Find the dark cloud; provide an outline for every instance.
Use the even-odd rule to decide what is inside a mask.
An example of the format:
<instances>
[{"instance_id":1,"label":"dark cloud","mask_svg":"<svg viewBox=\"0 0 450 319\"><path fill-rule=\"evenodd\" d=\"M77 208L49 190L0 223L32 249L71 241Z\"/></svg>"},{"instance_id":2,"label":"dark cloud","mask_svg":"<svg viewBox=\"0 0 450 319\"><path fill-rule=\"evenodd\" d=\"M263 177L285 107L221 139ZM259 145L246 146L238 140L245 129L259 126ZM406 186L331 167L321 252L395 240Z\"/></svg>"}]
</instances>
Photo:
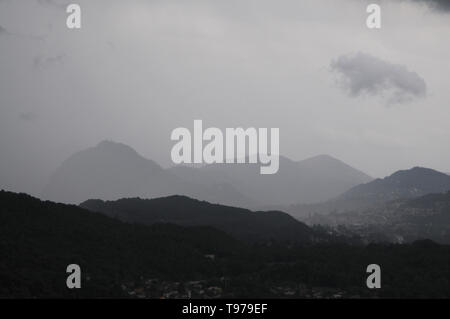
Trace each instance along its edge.
<instances>
[{"instance_id":1,"label":"dark cloud","mask_svg":"<svg viewBox=\"0 0 450 319\"><path fill-rule=\"evenodd\" d=\"M356 53L358 54L343 55L331 62L331 69L340 75L338 79L340 85L353 97L364 94L381 97L389 104L393 104L406 102L416 98L425 96L427 89L425 81L417 73L410 71L403 65L393 64L364 53Z\"/></svg>"},{"instance_id":2,"label":"dark cloud","mask_svg":"<svg viewBox=\"0 0 450 319\"><path fill-rule=\"evenodd\" d=\"M427 5L431 8L438 11L449 12L450 12L450 0L409 0L411 1L419 3L422 3Z\"/></svg>"}]
</instances>

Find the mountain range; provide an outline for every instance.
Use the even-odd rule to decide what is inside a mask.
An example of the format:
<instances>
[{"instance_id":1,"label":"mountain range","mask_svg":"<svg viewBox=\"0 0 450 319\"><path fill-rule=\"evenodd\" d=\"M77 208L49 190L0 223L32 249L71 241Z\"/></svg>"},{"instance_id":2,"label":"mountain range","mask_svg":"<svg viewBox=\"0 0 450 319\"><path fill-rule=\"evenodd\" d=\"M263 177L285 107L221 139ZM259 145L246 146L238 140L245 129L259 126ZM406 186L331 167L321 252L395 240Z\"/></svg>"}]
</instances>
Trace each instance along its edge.
<instances>
[{"instance_id":1,"label":"mountain range","mask_svg":"<svg viewBox=\"0 0 450 319\"><path fill-rule=\"evenodd\" d=\"M413 238L427 233L415 223L411 224L407 216L415 211L405 204L407 200L430 194L441 194L450 191L450 176L428 168L418 167L398 171L384 178L372 179L367 175L328 155L321 155L297 162L284 157L280 157L280 171L274 175L259 175L259 165L248 164L189 166L177 166L165 169L153 161L143 157L127 145L104 140L96 146L76 153L66 160L54 174L44 191L43 197L54 201L78 204L87 209L100 212L127 222L150 224L165 222L186 226L212 226L240 239L249 240L267 240L274 238L296 241L306 241L317 235L282 211L309 224L366 224L381 225L385 219L392 225L407 224L416 230L409 236ZM389 230L383 229L384 233L400 234L392 229L393 225ZM433 238L440 238L436 231L432 231ZM252 212L256 210L268 210L268 212Z\"/></svg>"},{"instance_id":2,"label":"mountain range","mask_svg":"<svg viewBox=\"0 0 450 319\"><path fill-rule=\"evenodd\" d=\"M258 164L215 164L199 167L177 166L165 169L153 161L145 158L127 145L104 140L96 146L76 153L63 162L53 175L43 191L42 197L54 201L77 204L91 198L113 200L125 197L134 197L153 198L171 195L183 195L215 203L255 209L255 208L298 203L315 203L333 198L355 186L373 180L370 176L328 155L321 155L301 161L293 161L284 157L280 157L280 168L278 173L273 175L260 175Z\"/></svg>"}]
</instances>

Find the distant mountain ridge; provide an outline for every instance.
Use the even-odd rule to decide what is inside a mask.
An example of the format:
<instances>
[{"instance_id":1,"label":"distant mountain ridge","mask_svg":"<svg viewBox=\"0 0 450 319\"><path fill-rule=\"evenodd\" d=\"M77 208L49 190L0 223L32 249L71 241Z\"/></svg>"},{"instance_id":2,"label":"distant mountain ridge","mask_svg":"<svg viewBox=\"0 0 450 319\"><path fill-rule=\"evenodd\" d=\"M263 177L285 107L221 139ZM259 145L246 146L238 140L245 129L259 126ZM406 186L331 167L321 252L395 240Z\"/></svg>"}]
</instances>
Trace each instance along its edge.
<instances>
[{"instance_id":1,"label":"distant mountain ridge","mask_svg":"<svg viewBox=\"0 0 450 319\"><path fill-rule=\"evenodd\" d=\"M176 195L162 198L151 199L129 198L113 201L89 200L79 205L81 207L95 212L99 212L126 222L150 225L158 223L169 223L184 226L210 226L225 232L240 240L258 241L287 241L308 243L325 238L322 234L318 234L310 228L289 215L279 211L254 212L245 209L208 203L183 196Z\"/></svg>"},{"instance_id":2,"label":"distant mountain ridge","mask_svg":"<svg viewBox=\"0 0 450 319\"><path fill-rule=\"evenodd\" d=\"M144 158L129 146L111 141L104 141L95 146L76 153L63 162L54 174L43 191L42 196L53 201L77 204L90 198L97 198L105 200L112 200L127 197L155 198L177 194L221 204L254 209L270 206L294 203L312 203L330 199L359 184L371 181L371 177L328 155L322 155L297 162L281 156L279 173L272 175L260 175L259 164L215 164L198 167L180 166L164 169L154 161Z\"/></svg>"},{"instance_id":3,"label":"distant mountain ridge","mask_svg":"<svg viewBox=\"0 0 450 319\"><path fill-rule=\"evenodd\" d=\"M174 167L170 169L175 175L207 185L213 181L221 181L229 184L246 197L250 198L264 206L275 206L301 202L310 203L321 202L336 197L352 187L373 180L370 176L328 155L320 155L300 161L293 161L281 155L278 174L268 175L259 175L258 164L241 164L227 165L217 164L207 165L201 168L196 168L181 166Z\"/></svg>"}]
</instances>

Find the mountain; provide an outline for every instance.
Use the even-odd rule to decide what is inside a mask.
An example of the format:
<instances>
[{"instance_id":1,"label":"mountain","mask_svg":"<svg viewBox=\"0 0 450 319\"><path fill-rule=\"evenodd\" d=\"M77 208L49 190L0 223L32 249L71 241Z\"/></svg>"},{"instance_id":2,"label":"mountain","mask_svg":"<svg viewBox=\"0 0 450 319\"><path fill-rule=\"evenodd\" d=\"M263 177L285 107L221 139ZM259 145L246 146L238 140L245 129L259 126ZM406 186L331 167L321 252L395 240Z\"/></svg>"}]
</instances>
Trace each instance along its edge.
<instances>
[{"instance_id":1,"label":"mountain","mask_svg":"<svg viewBox=\"0 0 450 319\"><path fill-rule=\"evenodd\" d=\"M382 179L377 179L371 182L357 186L344 193L340 198L346 200L358 200L365 201L369 203L386 202L392 200L404 198L413 198L432 193L443 193L450 190L450 176L432 169L420 167L415 167L408 170L401 170L396 172L389 176Z\"/></svg>"},{"instance_id":2,"label":"mountain","mask_svg":"<svg viewBox=\"0 0 450 319\"><path fill-rule=\"evenodd\" d=\"M96 146L79 152L68 158L51 177L42 194L43 198L60 202L77 204L90 198L96 198L111 200L126 197L137 196L149 198L158 197L176 194L181 194L214 202L245 207L257 205L238 192L230 184L215 182L207 186L194 183L179 177L164 169L153 161L143 157L130 147L126 145L109 141L103 141Z\"/></svg>"},{"instance_id":3,"label":"mountain","mask_svg":"<svg viewBox=\"0 0 450 319\"><path fill-rule=\"evenodd\" d=\"M376 179L370 182L356 186L333 199L320 203L308 205L301 204L291 205L283 209L300 220L304 220L308 219L315 214L325 215L331 213L341 213L354 212L361 213L365 210L381 205L381 210L385 203L396 200L409 199L433 193L443 193L450 190L450 176L432 169L419 167L415 167L411 169L398 171L382 179ZM338 220L343 221L342 216Z\"/></svg>"},{"instance_id":4,"label":"mountain","mask_svg":"<svg viewBox=\"0 0 450 319\"><path fill-rule=\"evenodd\" d=\"M321 155L297 162L281 156L278 173L271 175L259 175L259 164L236 164L230 165L216 164L208 165L198 168L179 166L170 169L174 174L187 180L191 180L204 185L208 185L215 181L220 181L234 186L236 190L245 196L252 199L263 207L286 205L294 203L313 203L327 200L337 196L359 184L368 182L373 179L364 173L328 155Z\"/></svg>"},{"instance_id":5,"label":"mountain","mask_svg":"<svg viewBox=\"0 0 450 319\"><path fill-rule=\"evenodd\" d=\"M139 223L149 225L157 223L171 223L186 226L210 226L223 231L241 240L256 242L278 241L311 242L326 238L321 234L315 233L312 229L285 213L277 211L255 212L240 208L218 205L196 200L183 196L172 196L163 198L151 199L130 198L113 201L89 200L79 205L80 207L105 214L123 221L133 223Z\"/></svg>"},{"instance_id":6,"label":"mountain","mask_svg":"<svg viewBox=\"0 0 450 319\"><path fill-rule=\"evenodd\" d=\"M172 184L176 182L176 178L168 174L156 163L141 156L131 148L123 144L107 141L103 141L96 146L79 152L67 159L53 175L43 193L44 197L51 200L70 203L78 203L92 196L110 199L133 194L140 196L146 194L153 194L159 196L168 192Z\"/></svg>"}]
</instances>

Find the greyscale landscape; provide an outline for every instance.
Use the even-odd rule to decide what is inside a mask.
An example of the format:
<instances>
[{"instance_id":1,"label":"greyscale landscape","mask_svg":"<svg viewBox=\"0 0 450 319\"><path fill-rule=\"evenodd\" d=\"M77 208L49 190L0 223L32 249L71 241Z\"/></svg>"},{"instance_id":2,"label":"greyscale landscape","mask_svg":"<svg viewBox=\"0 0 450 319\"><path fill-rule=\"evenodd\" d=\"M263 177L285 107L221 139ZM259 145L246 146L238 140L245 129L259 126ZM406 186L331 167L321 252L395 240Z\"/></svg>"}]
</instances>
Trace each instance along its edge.
<instances>
[{"instance_id":1,"label":"greyscale landscape","mask_svg":"<svg viewBox=\"0 0 450 319\"><path fill-rule=\"evenodd\" d=\"M41 200L24 194L1 191L3 273L2 297L72 297L189 298L296 298L447 297L450 250L450 176L429 168L417 167L398 171L384 178L374 178L328 155L321 155L297 162L281 156L279 174L260 176L258 164L208 165L199 167L175 166L166 169L139 154L129 146L111 141L102 141L97 145L75 153L62 163L43 188ZM59 271L72 261L78 261L88 273L78 293L65 288L64 272ZM371 291L364 285L365 267L375 261L383 266L385 287Z\"/></svg>"},{"instance_id":2,"label":"greyscale landscape","mask_svg":"<svg viewBox=\"0 0 450 319\"><path fill-rule=\"evenodd\" d=\"M0 298L127 298L154 299L291 298L323 299L396 298L450 298L450 93L448 89L450 44L450 4L440 0L380 0L372 13L369 2L360 0L288 1L145 1L141 0L79 1L75 11L68 10L65 0L0 1ZM248 137L244 156L214 162L178 163L173 160L174 130L192 126L193 121L222 133L231 128L254 128L255 132L277 132L276 170L263 175L260 162L251 162L252 150L261 148L261 135L257 148ZM368 267L375 265L381 272L381 279L370 285ZM192 143L189 136L188 150L203 156L203 149L196 146L195 126Z\"/></svg>"}]
</instances>

